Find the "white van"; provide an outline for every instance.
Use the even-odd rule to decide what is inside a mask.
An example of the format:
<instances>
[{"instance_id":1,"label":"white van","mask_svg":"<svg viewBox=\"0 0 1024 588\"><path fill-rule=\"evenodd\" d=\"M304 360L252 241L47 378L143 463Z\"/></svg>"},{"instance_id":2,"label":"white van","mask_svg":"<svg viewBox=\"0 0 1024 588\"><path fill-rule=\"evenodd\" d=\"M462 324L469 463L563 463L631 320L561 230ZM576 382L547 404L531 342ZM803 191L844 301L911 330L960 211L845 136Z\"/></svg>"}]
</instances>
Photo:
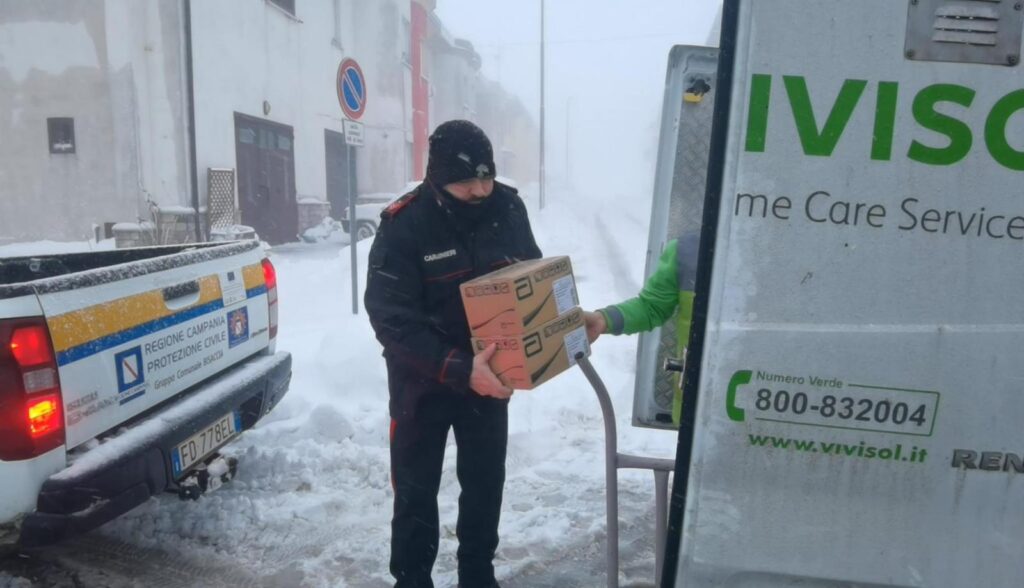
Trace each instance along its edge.
<instances>
[{"instance_id":1,"label":"white van","mask_svg":"<svg viewBox=\"0 0 1024 588\"><path fill-rule=\"evenodd\" d=\"M1024 147L1024 70L1020 65L1024 11L1021 3L977 0L725 0L711 142L693 328L687 352L682 415L663 585L683 587L852 587L1018 588L1024 585L1024 474Z\"/></svg>"}]
</instances>

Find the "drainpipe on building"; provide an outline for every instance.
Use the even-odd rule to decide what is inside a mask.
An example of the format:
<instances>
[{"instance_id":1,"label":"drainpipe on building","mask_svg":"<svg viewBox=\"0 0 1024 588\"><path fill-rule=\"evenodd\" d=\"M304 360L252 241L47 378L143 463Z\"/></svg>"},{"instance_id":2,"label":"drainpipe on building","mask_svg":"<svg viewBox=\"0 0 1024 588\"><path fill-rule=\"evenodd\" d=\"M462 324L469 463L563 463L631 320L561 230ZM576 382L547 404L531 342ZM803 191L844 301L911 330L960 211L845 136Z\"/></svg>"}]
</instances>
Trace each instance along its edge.
<instances>
[{"instance_id":1,"label":"drainpipe on building","mask_svg":"<svg viewBox=\"0 0 1024 588\"><path fill-rule=\"evenodd\" d=\"M186 84L188 115L188 143L190 166L190 186L192 207L195 211L194 224L196 241L200 243L203 239L199 201L199 190L197 161L194 82L193 69L192 27L191 18L191 0L184 0L184 29Z\"/></svg>"},{"instance_id":2,"label":"drainpipe on building","mask_svg":"<svg viewBox=\"0 0 1024 588\"><path fill-rule=\"evenodd\" d=\"M412 71L412 113L413 135L413 179L417 181L422 180L426 164L426 158L428 147L429 123L429 97L427 84L423 77L423 54L422 47L427 35L428 11L433 11L435 4L434 0L411 0L410 46Z\"/></svg>"}]
</instances>

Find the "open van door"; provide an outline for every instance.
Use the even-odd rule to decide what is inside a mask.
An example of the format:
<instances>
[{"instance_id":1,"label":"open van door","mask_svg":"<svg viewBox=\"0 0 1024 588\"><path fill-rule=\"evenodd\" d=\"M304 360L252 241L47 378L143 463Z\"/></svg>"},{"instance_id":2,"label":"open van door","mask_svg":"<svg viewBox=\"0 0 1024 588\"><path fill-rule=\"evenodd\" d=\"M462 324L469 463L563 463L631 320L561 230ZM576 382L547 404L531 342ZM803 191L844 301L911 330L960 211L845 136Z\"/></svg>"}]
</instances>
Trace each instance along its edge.
<instances>
[{"instance_id":1,"label":"open van door","mask_svg":"<svg viewBox=\"0 0 1024 588\"><path fill-rule=\"evenodd\" d=\"M725 0L694 312L683 383L683 403L663 586L684 587L1024 587L1021 547L1024 543L1024 356L1024 72L1019 64L1024 13L1019 2L976 0Z\"/></svg>"},{"instance_id":2,"label":"open van door","mask_svg":"<svg viewBox=\"0 0 1024 588\"><path fill-rule=\"evenodd\" d=\"M715 78L718 60L717 48L677 45L670 50L666 77L645 269L645 281L655 272L662 252L674 238L688 243L699 243L702 221L711 128L713 118ZM679 372L664 369L667 360L677 359L679 353L676 321L674 317L663 325L639 335L632 421L633 426L666 429L678 429ZM697 247L686 247L684 267L696 267ZM680 284L691 284L693 279L680 276Z\"/></svg>"}]
</instances>

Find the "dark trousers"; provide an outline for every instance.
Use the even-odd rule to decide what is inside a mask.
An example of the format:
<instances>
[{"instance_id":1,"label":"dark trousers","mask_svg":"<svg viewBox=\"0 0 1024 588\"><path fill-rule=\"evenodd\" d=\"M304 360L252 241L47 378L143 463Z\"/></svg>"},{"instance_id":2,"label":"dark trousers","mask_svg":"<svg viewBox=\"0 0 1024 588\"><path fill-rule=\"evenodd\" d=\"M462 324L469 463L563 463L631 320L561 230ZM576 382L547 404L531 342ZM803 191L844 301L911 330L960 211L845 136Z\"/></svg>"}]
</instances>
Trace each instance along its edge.
<instances>
[{"instance_id":1,"label":"dark trousers","mask_svg":"<svg viewBox=\"0 0 1024 588\"><path fill-rule=\"evenodd\" d=\"M507 434L508 401L482 397L475 394L439 393L425 396L417 403L415 418L405 420L393 420L390 447L393 485L395 494L390 569L396 580L396 588L432 588L431 571L438 552L439 532L437 497L441 479L443 459L449 428L454 430L457 449L456 472L461 489L457 527L458 547L458 575L461 588L482 588L494 585L493 559L498 543L498 528L504 481Z\"/></svg>"}]
</instances>

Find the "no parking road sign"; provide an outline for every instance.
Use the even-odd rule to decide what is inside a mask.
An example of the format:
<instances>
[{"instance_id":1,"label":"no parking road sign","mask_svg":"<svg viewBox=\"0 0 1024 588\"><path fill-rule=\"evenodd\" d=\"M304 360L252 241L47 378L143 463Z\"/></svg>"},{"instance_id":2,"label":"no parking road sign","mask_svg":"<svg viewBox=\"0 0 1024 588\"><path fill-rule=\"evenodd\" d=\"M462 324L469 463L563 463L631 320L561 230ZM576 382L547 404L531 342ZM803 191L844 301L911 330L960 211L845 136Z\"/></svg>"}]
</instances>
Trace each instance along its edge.
<instances>
[{"instance_id":1,"label":"no parking road sign","mask_svg":"<svg viewBox=\"0 0 1024 588\"><path fill-rule=\"evenodd\" d=\"M339 66L337 76L336 88L340 105L348 118L352 120L357 120L365 113L367 90L363 73L357 62L350 58L346 58Z\"/></svg>"}]
</instances>

